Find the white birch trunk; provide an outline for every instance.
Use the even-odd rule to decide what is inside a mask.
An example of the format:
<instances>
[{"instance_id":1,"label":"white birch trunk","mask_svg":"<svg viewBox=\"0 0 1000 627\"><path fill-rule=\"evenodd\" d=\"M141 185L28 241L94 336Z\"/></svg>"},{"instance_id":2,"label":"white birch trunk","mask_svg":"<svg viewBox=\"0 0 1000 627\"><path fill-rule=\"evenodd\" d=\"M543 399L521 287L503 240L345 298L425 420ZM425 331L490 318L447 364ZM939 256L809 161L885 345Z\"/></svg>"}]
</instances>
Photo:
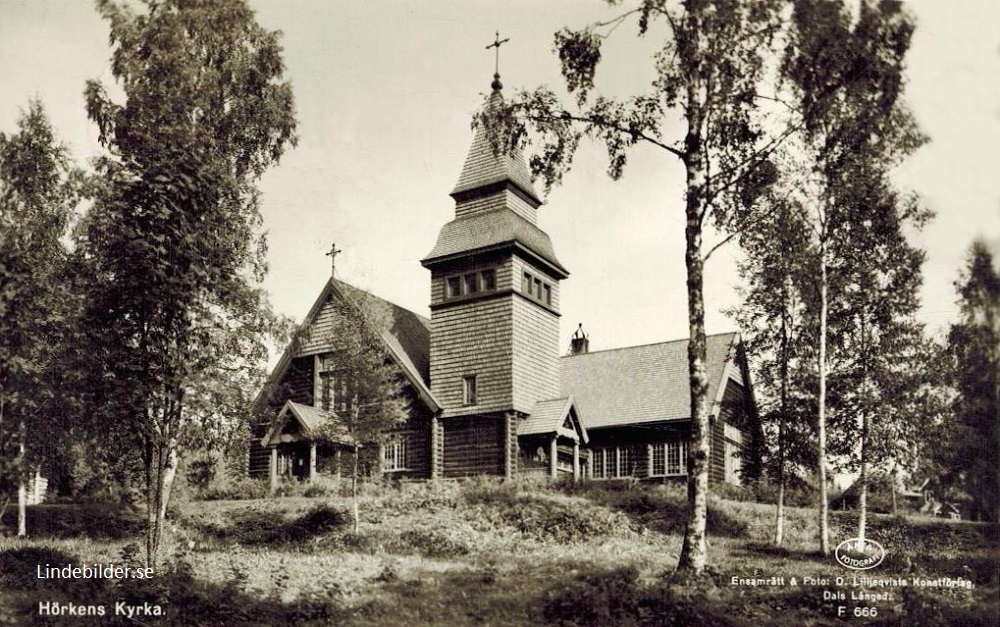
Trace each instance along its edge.
<instances>
[{"instance_id":1,"label":"white birch trunk","mask_svg":"<svg viewBox=\"0 0 1000 627\"><path fill-rule=\"evenodd\" d=\"M824 231L820 244L820 268L821 272L820 293L820 326L818 371L819 377L818 422L818 477L820 494L819 515L819 530L820 550L823 555L828 555L830 551L828 519L829 515L826 468L826 367L828 298L826 244L826 235Z\"/></svg>"},{"instance_id":2,"label":"white birch trunk","mask_svg":"<svg viewBox=\"0 0 1000 627\"><path fill-rule=\"evenodd\" d=\"M26 459L25 430L23 419L20 423L19 436L19 461L17 470L18 474L18 529L17 533L18 537L26 537L26 520L27 488L25 479L27 475L25 464Z\"/></svg>"}]
</instances>

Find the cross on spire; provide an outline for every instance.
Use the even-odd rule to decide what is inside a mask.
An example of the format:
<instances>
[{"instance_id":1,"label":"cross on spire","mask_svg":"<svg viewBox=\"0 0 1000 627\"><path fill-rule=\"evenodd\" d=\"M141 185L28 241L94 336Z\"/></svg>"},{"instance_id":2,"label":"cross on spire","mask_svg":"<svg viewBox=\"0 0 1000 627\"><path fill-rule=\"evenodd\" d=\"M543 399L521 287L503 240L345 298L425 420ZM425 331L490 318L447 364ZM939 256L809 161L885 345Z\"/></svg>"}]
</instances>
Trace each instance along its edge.
<instances>
[{"instance_id":1,"label":"cross on spire","mask_svg":"<svg viewBox=\"0 0 1000 627\"><path fill-rule=\"evenodd\" d=\"M499 32L497 31L495 35L495 41L486 47L487 50L491 48L496 48L495 55L495 73L494 77L497 84L499 81L499 73L498 69L499 59L499 50L501 45L510 41L510 38L506 38L502 40L499 39Z\"/></svg>"},{"instance_id":2,"label":"cross on spire","mask_svg":"<svg viewBox=\"0 0 1000 627\"><path fill-rule=\"evenodd\" d=\"M337 248L335 243L333 243L329 252L324 255L331 257L331 278L335 278L335 260L337 255L343 251Z\"/></svg>"}]
</instances>

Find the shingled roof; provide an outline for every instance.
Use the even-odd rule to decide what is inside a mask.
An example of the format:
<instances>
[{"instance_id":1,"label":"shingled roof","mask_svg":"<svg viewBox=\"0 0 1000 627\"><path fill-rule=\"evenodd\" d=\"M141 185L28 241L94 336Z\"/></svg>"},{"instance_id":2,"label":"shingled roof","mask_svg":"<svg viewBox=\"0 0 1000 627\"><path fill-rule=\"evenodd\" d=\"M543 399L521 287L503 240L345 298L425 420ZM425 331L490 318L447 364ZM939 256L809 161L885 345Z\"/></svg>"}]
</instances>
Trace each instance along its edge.
<instances>
[{"instance_id":1,"label":"shingled roof","mask_svg":"<svg viewBox=\"0 0 1000 627\"><path fill-rule=\"evenodd\" d=\"M554 433L581 440L585 444L588 440L588 436L580 418L576 413L573 396L562 398L538 401L535 405L531 414L518 425L518 435L545 435ZM568 415L572 421L574 428L570 430L565 429L563 425Z\"/></svg>"},{"instance_id":2,"label":"shingled roof","mask_svg":"<svg viewBox=\"0 0 1000 627\"><path fill-rule=\"evenodd\" d=\"M509 208L502 208L496 210L464 216L443 225L434 248L422 261L425 266L448 259L454 255L465 254L473 251L494 249L507 245L520 245L549 264L557 274L562 272L562 277L568 276L568 272L557 259L550 237L546 233Z\"/></svg>"},{"instance_id":3,"label":"shingled roof","mask_svg":"<svg viewBox=\"0 0 1000 627\"><path fill-rule=\"evenodd\" d=\"M485 129L480 126L476 131L468 154L458 181L451 195L456 197L467 191L504 181L510 181L532 200L536 206L542 203L534 188L522 153L519 149L508 155L495 155ZM494 89L487 107L503 100L499 90Z\"/></svg>"},{"instance_id":4,"label":"shingled roof","mask_svg":"<svg viewBox=\"0 0 1000 627\"><path fill-rule=\"evenodd\" d=\"M688 339L594 352L561 358L561 394L573 396L587 429L690 419L690 394L687 357ZM708 336L706 366L708 381L708 399L710 404L716 399L734 343L739 339L736 332Z\"/></svg>"},{"instance_id":5,"label":"shingled roof","mask_svg":"<svg viewBox=\"0 0 1000 627\"><path fill-rule=\"evenodd\" d=\"M289 416L296 420L300 426L300 431L305 438L314 439L325 430L325 435L341 443L348 444L353 443L353 439L341 425L338 416L333 412L291 401L287 401L261 440L261 445L266 446L279 443L282 429L287 422Z\"/></svg>"},{"instance_id":6,"label":"shingled roof","mask_svg":"<svg viewBox=\"0 0 1000 627\"><path fill-rule=\"evenodd\" d=\"M335 278L334 283L344 296L348 297L356 304L365 306L371 311L370 320L377 325L385 340L404 362L415 372L419 374L420 379L429 386L430 369L429 358L430 336L430 320L411 311Z\"/></svg>"}]
</instances>

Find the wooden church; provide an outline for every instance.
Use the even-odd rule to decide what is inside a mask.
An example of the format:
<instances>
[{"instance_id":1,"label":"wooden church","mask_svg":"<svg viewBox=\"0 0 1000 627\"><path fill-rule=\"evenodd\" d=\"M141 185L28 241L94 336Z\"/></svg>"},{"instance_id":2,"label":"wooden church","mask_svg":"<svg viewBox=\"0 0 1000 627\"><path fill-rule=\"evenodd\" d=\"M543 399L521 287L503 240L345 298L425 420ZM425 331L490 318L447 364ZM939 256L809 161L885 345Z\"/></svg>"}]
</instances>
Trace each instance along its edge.
<instances>
[{"instance_id":1,"label":"wooden church","mask_svg":"<svg viewBox=\"0 0 1000 627\"><path fill-rule=\"evenodd\" d=\"M310 479L319 473L338 474L344 466L342 453L353 446L347 434L335 436L351 383L337 376L335 327L346 308L364 312L365 325L381 339L386 357L402 378L408 405L406 421L383 438L369 472L380 472L402 479L450 478L477 475L512 477L519 475L605 479L631 477L650 480L686 476L690 419L686 340L591 352L588 339L579 328L567 356L559 356L560 285L570 274L557 257L549 235L538 226L539 197L534 189L522 154L495 157L484 130L478 129L452 195L456 217L442 227L434 247L420 263L430 271L430 319L383 300L331 276L302 324L301 339L288 347L258 397L255 410L258 420L251 437L249 471L255 477ZM737 484L753 457L756 414L744 350L738 333L708 336L707 363L712 431L711 481ZM499 76L495 76L490 103L502 98Z\"/></svg>"}]
</instances>

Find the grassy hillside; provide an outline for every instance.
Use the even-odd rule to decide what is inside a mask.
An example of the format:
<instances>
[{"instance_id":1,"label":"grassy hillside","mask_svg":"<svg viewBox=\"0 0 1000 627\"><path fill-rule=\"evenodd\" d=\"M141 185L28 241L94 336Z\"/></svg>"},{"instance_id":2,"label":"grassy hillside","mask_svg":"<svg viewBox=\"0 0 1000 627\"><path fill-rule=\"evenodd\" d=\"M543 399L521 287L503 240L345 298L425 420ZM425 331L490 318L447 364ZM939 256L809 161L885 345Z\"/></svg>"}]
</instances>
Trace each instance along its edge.
<instances>
[{"instance_id":1,"label":"grassy hillside","mask_svg":"<svg viewBox=\"0 0 1000 627\"><path fill-rule=\"evenodd\" d=\"M37 564L137 562L141 525L136 512L81 506L38 506L28 520L36 536L26 541L0 538L0 624L81 624L79 616L38 617L38 601L160 603L167 616L142 619L143 624L558 625L682 625L994 624L998 612L997 527L911 518L874 517L869 534L888 548L885 562L869 574L879 578L963 578L974 588L893 588L887 601L826 599L823 591L863 592L867 589L835 585L835 577L853 575L830 558L814 554L816 526L813 510L789 509L784 548L770 546L773 506L717 500L710 502L710 577L697 581L676 581L671 574L679 550L685 504L679 488L599 484L560 488L476 481L369 488L362 499L360 531L353 533L347 498L335 496L225 501L196 501L181 505L173 516L166 561L152 581L43 581L34 576ZM853 536L854 516L837 511L831 530L836 543ZM784 576L785 586L734 586L732 579ZM137 624L126 617L106 616L103 624ZM875 608L875 616L853 617L854 608ZM806 585L807 577L830 579L829 585Z\"/></svg>"}]
</instances>

